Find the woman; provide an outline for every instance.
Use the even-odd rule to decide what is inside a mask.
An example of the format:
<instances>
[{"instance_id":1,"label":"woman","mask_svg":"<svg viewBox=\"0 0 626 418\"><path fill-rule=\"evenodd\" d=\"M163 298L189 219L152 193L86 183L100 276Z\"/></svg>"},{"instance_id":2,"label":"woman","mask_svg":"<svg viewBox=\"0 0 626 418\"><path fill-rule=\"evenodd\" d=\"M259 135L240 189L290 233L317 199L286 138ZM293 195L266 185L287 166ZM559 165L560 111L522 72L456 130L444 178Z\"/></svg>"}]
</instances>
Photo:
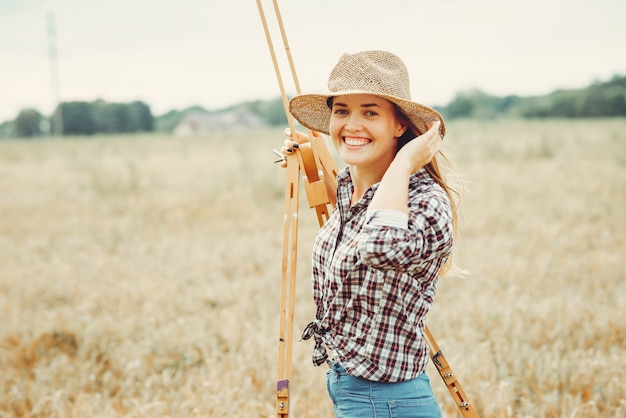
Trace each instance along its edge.
<instances>
[{"instance_id":1,"label":"woman","mask_svg":"<svg viewBox=\"0 0 626 418\"><path fill-rule=\"evenodd\" d=\"M425 317L433 301L438 279L450 259L456 220L456 211L452 197L453 193L440 174L436 158L445 132L444 120L435 110L411 101L407 69L398 57L385 51L366 51L355 54L344 54L331 72L328 82L330 93L298 95L290 100L290 112L303 126L328 135L346 166L337 177L336 206L327 222L317 234L313 252L313 292L317 317L303 331L303 339L315 338L313 362L316 366L328 363L327 386L337 417L441 417L441 412L424 371L429 358L428 347L423 337ZM289 155L297 144L287 139L283 152Z\"/></svg>"}]
</instances>

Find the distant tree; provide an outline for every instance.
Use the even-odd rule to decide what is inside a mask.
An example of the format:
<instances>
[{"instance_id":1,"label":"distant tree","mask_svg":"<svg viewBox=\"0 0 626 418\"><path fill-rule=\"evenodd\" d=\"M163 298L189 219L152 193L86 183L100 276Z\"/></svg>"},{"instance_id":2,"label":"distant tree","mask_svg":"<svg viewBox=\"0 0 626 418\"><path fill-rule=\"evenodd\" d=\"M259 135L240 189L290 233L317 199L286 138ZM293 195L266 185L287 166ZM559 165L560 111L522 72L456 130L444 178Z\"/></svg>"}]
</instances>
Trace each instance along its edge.
<instances>
[{"instance_id":1,"label":"distant tree","mask_svg":"<svg viewBox=\"0 0 626 418\"><path fill-rule=\"evenodd\" d=\"M193 106L182 110L178 110L174 109L164 114L154 118L153 126L155 131L162 132L173 132L176 127L185 116L191 113L209 113L205 108L198 106Z\"/></svg>"},{"instance_id":2,"label":"distant tree","mask_svg":"<svg viewBox=\"0 0 626 418\"><path fill-rule=\"evenodd\" d=\"M476 95L472 92L462 92L457 94L453 100L446 107L442 109L444 116L451 118L455 118L472 117L474 113L474 109L477 104L476 99Z\"/></svg>"},{"instance_id":3,"label":"distant tree","mask_svg":"<svg viewBox=\"0 0 626 418\"><path fill-rule=\"evenodd\" d=\"M64 133L68 135L88 135L99 133L112 134L116 133L149 132L154 130L154 120L149 106L139 100L131 103L110 103L100 99L93 102L64 102L60 106L63 122Z\"/></svg>"},{"instance_id":4,"label":"distant tree","mask_svg":"<svg viewBox=\"0 0 626 418\"><path fill-rule=\"evenodd\" d=\"M114 133L116 129L114 118L111 111L112 109L106 101L99 99L91 103L91 117L93 121L94 127L94 132L105 133Z\"/></svg>"},{"instance_id":5,"label":"distant tree","mask_svg":"<svg viewBox=\"0 0 626 418\"><path fill-rule=\"evenodd\" d=\"M227 108L224 110L242 112L249 112L258 116L267 124L272 126L283 125L287 125L287 119L283 105L282 98L279 97L271 100L257 100L244 102Z\"/></svg>"},{"instance_id":6,"label":"distant tree","mask_svg":"<svg viewBox=\"0 0 626 418\"><path fill-rule=\"evenodd\" d=\"M609 116L612 112L610 104L606 97L605 93L601 91L590 91L585 97L581 97L578 101L580 103L576 113L591 117L604 116Z\"/></svg>"},{"instance_id":7,"label":"distant tree","mask_svg":"<svg viewBox=\"0 0 626 418\"><path fill-rule=\"evenodd\" d=\"M119 133L128 133L134 131L131 120L127 105L122 103L110 103L109 106L111 108L112 118L111 122L113 126L112 132Z\"/></svg>"},{"instance_id":8,"label":"distant tree","mask_svg":"<svg viewBox=\"0 0 626 418\"><path fill-rule=\"evenodd\" d=\"M24 109L19 113L14 122L14 132L17 137L33 137L40 136L42 133L41 128L44 118L41 113L34 109Z\"/></svg>"},{"instance_id":9,"label":"distant tree","mask_svg":"<svg viewBox=\"0 0 626 418\"><path fill-rule=\"evenodd\" d=\"M54 128L54 122L56 119L56 112L59 112L59 107L62 115L63 133L66 135L93 135L96 131L95 124L92 115L92 107L90 103L82 101L76 101L74 102L64 102L60 104L55 111L55 117L52 118L53 124L53 131L57 131Z\"/></svg>"},{"instance_id":10,"label":"distant tree","mask_svg":"<svg viewBox=\"0 0 626 418\"><path fill-rule=\"evenodd\" d=\"M498 113L503 114L510 114L514 113L515 108L521 104L523 100L521 97L514 95L510 95L502 98L497 99L497 109Z\"/></svg>"},{"instance_id":11,"label":"distant tree","mask_svg":"<svg viewBox=\"0 0 626 418\"><path fill-rule=\"evenodd\" d=\"M154 131L154 118L151 111L150 107L146 104L140 101L136 101L127 105L128 107L128 113L130 118L133 131L147 131L149 132Z\"/></svg>"},{"instance_id":12,"label":"distant tree","mask_svg":"<svg viewBox=\"0 0 626 418\"><path fill-rule=\"evenodd\" d=\"M588 92L583 104L584 110L592 115L607 116L626 116L626 77L615 76L610 80L603 83L595 83L587 89Z\"/></svg>"},{"instance_id":13,"label":"distant tree","mask_svg":"<svg viewBox=\"0 0 626 418\"><path fill-rule=\"evenodd\" d=\"M530 98L523 102L521 114L527 117L601 117L626 116L626 77L616 76L606 82L597 82L586 88L582 89L558 90L546 96Z\"/></svg>"},{"instance_id":14,"label":"distant tree","mask_svg":"<svg viewBox=\"0 0 626 418\"><path fill-rule=\"evenodd\" d=\"M13 138L17 135L15 135L14 125L14 120L11 120L0 123L0 138Z\"/></svg>"},{"instance_id":15,"label":"distant tree","mask_svg":"<svg viewBox=\"0 0 626 418\"><path fill-rule=\"evenodd\" d=\"M626 91L617 91L615 92L610 92L607 95L607 104L610 110L609 113L612 116L626 116Z\"/></svg>"},{"instance_id":16,"label":"distant tree","mask_svg":"<svg viewBox=\"0 0 626 418\"><path fill-rule=\"evenodd\" d=\"M105 133L109 134L130 132L129 125L129 120L130 118L125 104L119 103L111 103L101 100L97 100L91 104L92 110L91 114L94 122L95 132L100 133Z\"/></svg>"},{"instance_id":17,"label":"distant tree","mask_svg":"<svg viewBox=\"0 0 626 418\"><path fill-rule=\"evenodd\" d=\"M270 125L283 125L287 124L287 119L282 101L282 99L276 99L271 101L267 102L264 112L265 117L263 119Z\"/></svg>"}]
</instances>

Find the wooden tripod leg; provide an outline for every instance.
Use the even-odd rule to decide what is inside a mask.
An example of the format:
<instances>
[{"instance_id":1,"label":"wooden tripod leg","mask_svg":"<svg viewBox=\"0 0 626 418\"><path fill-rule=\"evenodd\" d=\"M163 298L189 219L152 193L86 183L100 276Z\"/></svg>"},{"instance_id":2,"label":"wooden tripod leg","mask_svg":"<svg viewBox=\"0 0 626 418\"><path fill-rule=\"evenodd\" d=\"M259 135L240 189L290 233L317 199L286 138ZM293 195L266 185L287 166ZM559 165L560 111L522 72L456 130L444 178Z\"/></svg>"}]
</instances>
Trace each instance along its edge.
<instances>
[{"instance_id":1,"label":"wooden tripod leg","mask_svg":"<svg viewBox=\"0 0 626 418\"><path fill-rule=\"evenodd\" d=\"M448 389L463 417L470 418L478 418L478 415L468 400L468 398L462 388L435 340L428 326L425 326L425 339L429 347L431 359Z\"/></svg>"},{"instance_id":2,"label":"wooden tripod leg","mask_svg":"<svg viewBox=\"0 0 626 418\"><path fill-rule=\"evenodd\" d=\"M289 412L289 382L291 371L293 344L293 325L295 302L295 293L298 227L298 221L300 178L299 164L294 156L288 156L287 173L285 189L285 206L283 232L282 267L282 274L280 298L279 343L278 376L276 406L277 418L288 418Z\"/></svg>"}]
</instances>

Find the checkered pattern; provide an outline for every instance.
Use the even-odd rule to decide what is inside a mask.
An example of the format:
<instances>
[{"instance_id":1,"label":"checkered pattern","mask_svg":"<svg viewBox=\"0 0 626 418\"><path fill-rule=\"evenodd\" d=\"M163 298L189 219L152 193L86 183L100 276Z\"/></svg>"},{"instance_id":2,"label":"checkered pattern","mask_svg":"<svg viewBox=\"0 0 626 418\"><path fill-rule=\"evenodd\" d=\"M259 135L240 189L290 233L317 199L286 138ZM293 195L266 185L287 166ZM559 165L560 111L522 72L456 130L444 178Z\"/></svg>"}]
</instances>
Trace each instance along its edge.
<instances>
[{"instance_id":1,"label":"checkered pattern","mask_svg":"<svg viewBox=\"0 0 626 418\"><path fill-rule=\"evenodd\" d=\"M316 320L310 323L303 332L303 339L314 337L313 363L317 366L324 364L329 352L333 353L346 371L351 375L384 382L402 381L415 378L423 371L428 361L428 347L423 337L424 319L432 303L435 294L439 270L449 256L452 246L452 216L448 196L423 168L411 177L409 189L409 215L408 228L380 225L381 221L366 220L366 210L379 184L369 189L359 203L350 208L350 198L354 189L347 167L338 176L337 204L328 221L318 233L313 250L313 295L316 306Z\"/></svg>"}]
</instances>

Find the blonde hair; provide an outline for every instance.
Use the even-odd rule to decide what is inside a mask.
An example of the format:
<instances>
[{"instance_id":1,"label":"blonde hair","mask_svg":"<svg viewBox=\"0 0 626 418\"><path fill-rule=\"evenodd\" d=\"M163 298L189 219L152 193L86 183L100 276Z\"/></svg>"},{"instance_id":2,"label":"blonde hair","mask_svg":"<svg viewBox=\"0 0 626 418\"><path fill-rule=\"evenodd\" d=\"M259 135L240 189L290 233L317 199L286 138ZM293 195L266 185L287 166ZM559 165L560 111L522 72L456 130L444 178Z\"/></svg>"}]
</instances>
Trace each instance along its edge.
<instances>
[{"instance_id":1,"label":"blonde hair","mask_svg":"<svg viewBox=\"0 0 626 418\"><path fill-rule=\"evenodd\" d=\"M435 182L443 188L449 199L451 207L453 230L453 239L455 243L459 235L459 208L461 195L460 191L453 187L443 172L440 167L440 161L444 161L452 172L459 173L454 164L443 152L439 152L440 153L428 163L425 168ZM410 141L423 134L400 108L394 104L396 115L401 121L407 125L407 128L403 135L398 138L397 152ZM438 274L443 275L462 276L468 273L454 265L452 253Z\"/></svg>"}]
</instances>

